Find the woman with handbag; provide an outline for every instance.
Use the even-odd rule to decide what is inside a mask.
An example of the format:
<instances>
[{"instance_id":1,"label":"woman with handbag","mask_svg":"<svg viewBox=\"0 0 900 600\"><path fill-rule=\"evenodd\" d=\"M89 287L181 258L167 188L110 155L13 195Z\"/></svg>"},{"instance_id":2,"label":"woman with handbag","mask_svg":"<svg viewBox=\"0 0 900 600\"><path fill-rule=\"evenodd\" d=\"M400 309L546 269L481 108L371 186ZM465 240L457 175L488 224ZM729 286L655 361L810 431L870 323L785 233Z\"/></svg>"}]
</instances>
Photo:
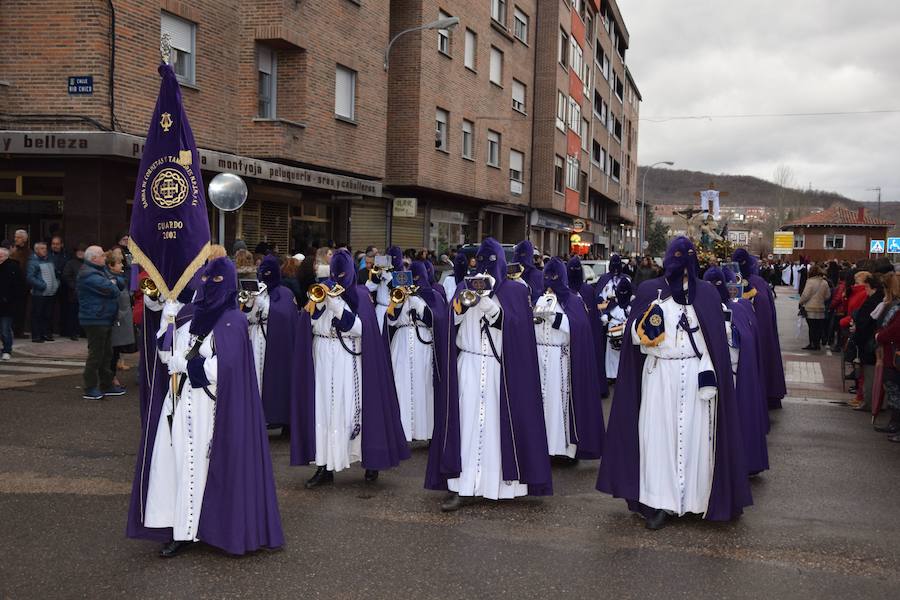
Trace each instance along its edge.
<instances>
[{"instance_id":1,"label":"woman with handbag","mask_svg":"<svg viewBox=\"0 0 900 600\"><path fill-rule=\"evenodd\" d=\"M875 431L890 434L889 440L893 442L900 442L900 369L900 322L900 275L891 272L884 277L885 297L885 307L880 320L882 325L875 337L882 357L884 372L884 386L886 403L891 412L891 418L885 426L875 426Z\"/></svg>"},{"instance_id":2,"label":"woman with handbag","mask_svg":"<svg viewBox=\"0 0 900 600\"><path fill-rule=\"evenodd\" d=\"M825 314L825 306L830 297L830 290L828 282L824 278L822 270L817 266L812 266L809 271L809 276L803 289L799 303L801 310L806 319L809 332L809 344L802 349L816 351L821 349L822 340L824 336Z\"/></svg>"}]
</instances>

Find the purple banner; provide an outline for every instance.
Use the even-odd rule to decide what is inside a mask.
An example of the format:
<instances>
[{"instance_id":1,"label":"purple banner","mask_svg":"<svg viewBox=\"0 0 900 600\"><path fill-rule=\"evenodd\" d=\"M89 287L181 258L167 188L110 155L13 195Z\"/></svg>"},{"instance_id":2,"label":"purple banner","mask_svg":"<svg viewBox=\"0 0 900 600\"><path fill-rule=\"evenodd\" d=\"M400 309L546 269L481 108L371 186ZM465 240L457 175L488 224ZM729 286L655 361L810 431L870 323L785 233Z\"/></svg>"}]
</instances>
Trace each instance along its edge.
<instances>
[{"instance_id":1,"label":"purple banner","mask_svg":"<svg viewBox=\"0 0 900 600\"><path fill-rule=\"evenodd\" d=\"M162 79L158 98L147 136L137 178L131 223L129 248L135 259L157 285L163 297L175 299L205 260L210 245L210 231L198 151L182 103L180 86L170 65L163 64L158 68Z\"/></svg>"}]
</instances>

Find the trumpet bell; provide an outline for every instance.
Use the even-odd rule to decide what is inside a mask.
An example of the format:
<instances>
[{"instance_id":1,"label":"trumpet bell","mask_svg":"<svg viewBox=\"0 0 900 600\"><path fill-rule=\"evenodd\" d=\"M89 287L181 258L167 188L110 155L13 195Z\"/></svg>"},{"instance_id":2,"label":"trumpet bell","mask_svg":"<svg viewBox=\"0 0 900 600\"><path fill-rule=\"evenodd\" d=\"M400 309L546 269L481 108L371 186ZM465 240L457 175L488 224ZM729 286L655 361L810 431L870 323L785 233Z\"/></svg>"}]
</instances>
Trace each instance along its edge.
<instances>
[{"instance_id":1,"label":"trumpet bell","mask_svg":"<svg viewBox=\"0 0 900 600\"><path fill-rule=\"evenodd\" d=\"M480 295L474 291L469 289L465 289L460 292L459 296L460 304L465 307L471 307L477 304L480 299Z\"/></svg>"},{"instance_id":2,"label":"trumpet bell","mask_svg":"<svg viewBox=\"0 0 900 600\"><path fill-rule=\"evenodd\" d=\"M140 291L147 297L153 300L158 300L160 293L158 288L154 281L148 277L140 281L139 287Z\"/></svg>"},{"instance_id":3,"label":"trumpet bell","mask_svg":"<svg viewBox=\"0 0 900 600\"><path fill-rule=\"evenodd\" d=\"M345 290L340 284L336 284L332 289L321 283L315 283L308 288L307 295L310 301L317 304L323 302L328 296L337 297L341 295Z\"/></svg>"},{"instance_id":4,"label":"trumpet bell","mask_svg":"<svg viewBox=\"0 0 900 600\"><path fill-rule=\"evenodd\" d=\"M403 304L407 299L410 294L409 290L404 287L396 287L391 290L390 294L390 298L393 303L397 305Z\"/></svg>"}]
</instances>

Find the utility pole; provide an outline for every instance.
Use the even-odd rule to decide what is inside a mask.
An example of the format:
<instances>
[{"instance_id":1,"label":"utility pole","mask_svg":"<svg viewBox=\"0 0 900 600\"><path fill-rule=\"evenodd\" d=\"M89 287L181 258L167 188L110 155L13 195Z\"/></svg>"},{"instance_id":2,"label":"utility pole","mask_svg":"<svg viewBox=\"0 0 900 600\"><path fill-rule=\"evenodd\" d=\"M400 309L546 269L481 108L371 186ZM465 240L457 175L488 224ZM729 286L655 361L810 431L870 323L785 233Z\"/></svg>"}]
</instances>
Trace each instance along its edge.
<instances>
[{"instance_id":1,"label":"utility pole","mask_svg":"<svg viewBox=\"0 0 900 600\"><path fill-rule=\"evenodd\" d=\"M877 192L877 215L880 219L881 197L881 192L882 190L880 186L878 187L870 188L866 191L873 191Z\"/></svg>"}]
</instances>

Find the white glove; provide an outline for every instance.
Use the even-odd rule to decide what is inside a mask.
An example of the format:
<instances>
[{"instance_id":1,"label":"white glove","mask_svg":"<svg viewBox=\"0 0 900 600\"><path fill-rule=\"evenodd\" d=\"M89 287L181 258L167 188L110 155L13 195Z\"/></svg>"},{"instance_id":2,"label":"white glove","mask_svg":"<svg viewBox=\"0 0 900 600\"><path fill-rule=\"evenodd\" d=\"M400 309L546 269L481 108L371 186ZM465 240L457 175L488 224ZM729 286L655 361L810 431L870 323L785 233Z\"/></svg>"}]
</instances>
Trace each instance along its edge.
<instances>
[{"instance_id":1,"label":"white glove","mask_svg":"<svg viewBox=\"0 0 900 600\"><path fill-rule=\"evenodd\" d=\"M174 320L177 316L183 304L175 301L166 301L163 306L162 315L162 319L164 323L168 323Z\"/></svg>"},{"instance_id":2,"label":"white glove","mask_svg":"<svg viewBox=\"0 0 900 600\"><path fill-rule=\"evenodd\" d=\"M477 308L486 315L496 313L499 309L499 307L492 297L488 296L483 296L476 305Z\"/></svg>"},{"instance_id":3,"label":"white glove","mask_svg":"<svg viewBox=\"0 0 900 600\"><path fill-rule=\"evenodd\" d=\"M342 298L338 297L326 296L325 303L330 312L336 317L340 318L346 306L345 302Z\"/></svg>"},{"instance_id":4,"label":"white glove","mask_svg":"<svg viewBox=\"0 0 900 600\"><path fill-rule=\"evenodd\" d=\"M199 352L200 356L204 358L208 359L213 357L212 334L211 334L206 337L201 345Z\"/></svg>"},{"instance_id":5,"label":"white glove","mask_svg":"<svg viewBox=\"0 0 900 600\"><path fill-rule=\"evenodd\" d=\"M167 361L168 373L171 375L181 373L185 373L187 370L187 361L184 356L177 352L173 352Z\"/></svg>"},{"instance_id":6,"label":"white glove","mask_svg":"<svg viewBox=\"0 0 900 600\"><path fill-rule=\"evenodd\" d=\"M427 307L427 306L423 299L419 297L415 296L411 296L408 298L409 308L411 310L415 310L418 316L422 317Z\"/></svg>"}]
</instances>

